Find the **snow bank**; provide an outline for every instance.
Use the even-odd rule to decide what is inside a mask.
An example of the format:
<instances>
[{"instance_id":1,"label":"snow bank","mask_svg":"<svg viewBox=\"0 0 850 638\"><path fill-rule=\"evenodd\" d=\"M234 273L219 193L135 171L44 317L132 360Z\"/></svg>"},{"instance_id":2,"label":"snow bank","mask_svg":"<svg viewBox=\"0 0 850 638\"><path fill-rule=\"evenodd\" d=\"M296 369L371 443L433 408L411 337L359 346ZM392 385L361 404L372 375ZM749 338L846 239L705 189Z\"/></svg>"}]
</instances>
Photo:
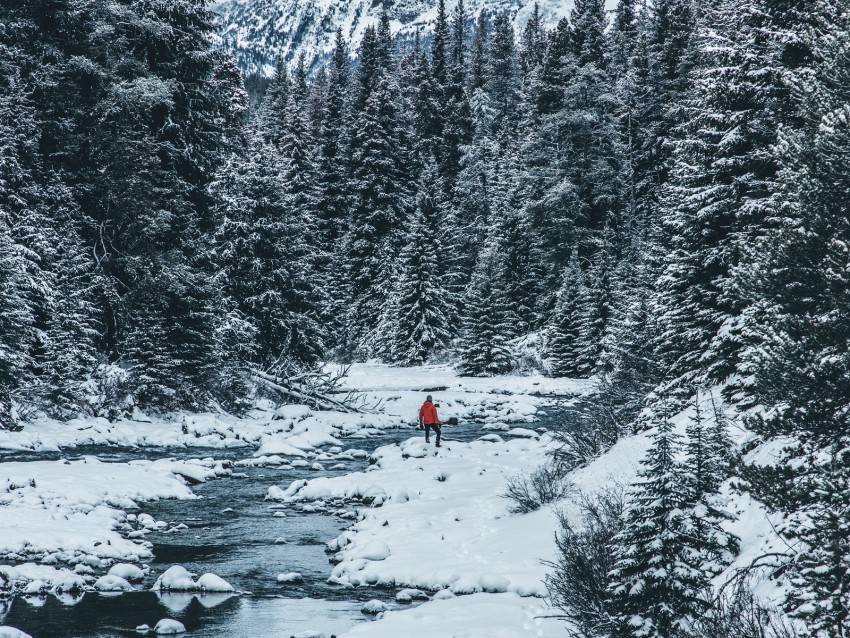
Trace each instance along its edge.
<instances>
[{"instance_id":1,"label":"snow bank","mask_svg":"<svg viewBox=\"0 0 850 638\"><path fill-rule=\"evenodd\" d=\"M550 403L553 397L568 397L584 393L592 387L593 381L546 378L540 375L481 378L461 378L450 366L442 365L402 368L370 363L352 365L342 388L362 394L367 404L379 407L378 413L354 414L335 412L316 412L305 406L285 406L276 408L264 403L243 418L211 413L189 414L181 413L153 418L136 409L131 417L112 422L104 418L75 419L67 422L45 419L28 424L21 432L0 431L0 449L17 450L54 451L81 446L174 447L231 448L238 447L255 447L259 456L302 457L323 446L339 446L342 436L372 436L384 430L414 423L425 394L433 393L444 421L453 416L462 421L473 420L501 428L513 423L529 423L535 421L541 408Z\"/></svg>"},{"instance_id":2,"label":"snow bank","mask_svg":"<svg viewBox=\"0 0 850 638\"><path fill-rule=\"evenodd\" d=\"M104 463L90 456L78 461L0 462L0 485L6 485L0 494L0 559L18 563L12 580L21 585L31 580L42 579L49 587L67 590L88 584L81 576L90 576L118 561L122 563L111 575L124 580L138 580L145 574L131 564L151 557L151 544L143 540L145 533L168 527L165 522L155 521L148 514L126 515L124 510L137 507L137 502L169 498L196 498L187 484L188 476L195 482L229 474L230 470L212 459L183 461L169 460ZM33 561L38 561L48 570L36 571ZM75 572L52 568L63 564L73 568ZM101 587L105 588L110 581L103 580Z\"/></svg>"},{"instance_id":3,"label":"snow bank","mask_svg":"<svg viewBox=\"0 0 850 638\"><path fill-rule=\"evenodd\" d=\"M466 638L519 638L523 636L543 638L562 638L565 634L562 621L551 616L554 612L537 598L524 598L512 593L498 594L477 594L455 598L435 600L418 607L396 611L384 611L380 621L359 624L340 638L391 638L414 635L418 638L444 638L451 636Z\"/></svg>"},{"instance_id":4,"label":"snow bank","mask_svg":"<svg viewBox=\"0 0 850 638\"><path fill-rule=\"evenodd\" d=\"M5 626L0 626L0 638L33 638L29 635L24 632L13 627Z\"/></svg>"},{"instance_id":5,"label":"snow bank","mask_svg":"<svg viewBox=\"0 0 850 638\"><path fill-rule=\"evenodd\" d=\"M432 446L427 456L418 454L423 442L419 438L377 449L372 457L374 464L365 471L339 476L296 481L286 488L272 487L266 498L291 503L359 502L373 505L360 511L360 520L329 544L337 564L332 571L329 582L347 585L375 584L435 591L447 588L457 593L493 591L542 596L547 594L542 582L546 571L539 561L554 557L552 537L557 517L548 509L523 516L509 515L503 493L507 477L537 465L552 442L545 434L540 440L528 439L446 444L436 457Z\"/></svg>"}]
</instances>

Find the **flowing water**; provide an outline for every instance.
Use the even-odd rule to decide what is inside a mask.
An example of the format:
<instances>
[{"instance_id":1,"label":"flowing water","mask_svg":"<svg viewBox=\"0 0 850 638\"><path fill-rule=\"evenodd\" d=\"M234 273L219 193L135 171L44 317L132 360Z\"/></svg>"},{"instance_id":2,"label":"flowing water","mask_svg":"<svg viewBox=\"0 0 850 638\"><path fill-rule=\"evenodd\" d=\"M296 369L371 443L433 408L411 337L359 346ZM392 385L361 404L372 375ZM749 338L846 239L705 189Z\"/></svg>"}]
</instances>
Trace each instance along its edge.
<instances>
[{"instance_id":1,"label":"flowing water","mask_svg":"<svg viewBox=\"0 0 850 638\"><path fill-rule=\"evenodd\" d=\"M16 627L38 638L101 638L139 634L134 629L143 623L153 627L158 620L168 617L182 621L191 637L285 638L310 630L331 635L343 633L359 622L368 622L370 618L360 612L364 602L375 598L391 602L396 591L366 587L346 588L326 583L331 568L324 546L351 522L325 513L308 513L263 500L270 485L286 486L295 479L332 476L363 469L368 461L345 461L346 469L315 471L309 469L233 467L235 476L208 481L192 488L199 500L165 500L140 504L140 509L163 521L186 524L187 528L174 533L153 533L147 537L154 545L150 574L137 592L114 595L88 593L76 598L68 596L22 597L0 602L0 623ZM14 454L2 457L6 460L43 460L94 455L106 462L123 462L143 458L204 458L237 460L250 456L251 450L85 448L64 453ZM159 594L149 591L157 575L177 563L198 574L210 571L222 577L243 593L236 595ZM403 441L415 433L401 428L370 439L346 439L346 446L370 451L379 446ZM485 433L475 424L464 424L444 429L445 440L471 440ZM275 578L282 572L301 572L302 582L279 584Z\"/></svg>"}]
</instances>

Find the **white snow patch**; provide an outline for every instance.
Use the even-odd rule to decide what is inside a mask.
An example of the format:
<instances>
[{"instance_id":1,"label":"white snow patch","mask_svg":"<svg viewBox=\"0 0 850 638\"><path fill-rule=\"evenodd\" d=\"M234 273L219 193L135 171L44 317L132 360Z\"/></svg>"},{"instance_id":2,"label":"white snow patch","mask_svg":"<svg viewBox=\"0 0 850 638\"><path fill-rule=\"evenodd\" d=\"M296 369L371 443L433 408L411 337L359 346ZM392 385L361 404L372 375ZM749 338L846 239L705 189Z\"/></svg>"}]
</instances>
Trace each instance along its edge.
<instances>
[{"instance_id":1,"label":"white snow patch","mask_svg":"<svg viewBox=\"0 0 850 638\"><path fill-rule=\"evenodd\" d=\"M154 632L159 635L169 635L185 633L186 631L185 627L181 622L171 619L163 619L158 622L154 628Z\"/></svg>"}]
</instances>

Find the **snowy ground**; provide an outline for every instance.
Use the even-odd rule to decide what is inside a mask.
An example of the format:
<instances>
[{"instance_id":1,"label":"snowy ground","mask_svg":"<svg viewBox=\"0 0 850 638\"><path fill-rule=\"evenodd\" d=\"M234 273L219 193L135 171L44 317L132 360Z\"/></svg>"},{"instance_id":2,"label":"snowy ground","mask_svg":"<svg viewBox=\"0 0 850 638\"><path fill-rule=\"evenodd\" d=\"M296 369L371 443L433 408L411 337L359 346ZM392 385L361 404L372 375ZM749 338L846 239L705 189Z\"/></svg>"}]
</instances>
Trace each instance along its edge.
<instances>
[{"instance_id":1,"label":"snowy ground","mask_svg":"<svg viewBox=\"0 0 850 638\"><path fill-rule=\"evenodd\" d=\"M208 448L259 447L266 453L272 446L287 443L292 447L306 451L328 444L339 444L338 437L379 435L382 430L415 424L418 409L427 393L433 394L444 419L454 416L460 420L481 422L491 429L508 429L512 424L532 422L541 408L559 396L571 396L586 390L590 382L561 379L551 379L536 375L521 377L507 376L483 379L460 378L449 366L426 366L418 368L397 368L379 364L354 364L340 391L352 390L362 394L366 404L379 408L376 413L354 414L315 412L304 406L258 409L244 419L221 414L179 414L153 419L138 411L131 418L112 422L102 418L81 419L64 422L45 420L30 424L21 432L0 431L0 450L23 450L46 451L93 445L108 445L150 447L193 447Z\"/></svg>"},{"instance_id":2,"label":"snowy ground","mask_svg":"<svg viewBox=\"0 0 850 638\"><path fill-rule=\"evenodd\" d=\"M327 513L354 512L352 525L329 543L335 561L329 581L351 587L376 584L396 589L395 606L374 605L380 620L357 626L346 635L352 638L382 638L408 634L413 625L419 638L491 636L563 636L564 627L547 605L545 561L553 559L556 515L552 507L527 514L512 514L503 493L510 476L532 470L542 462L553 440L533 424L552 402L587 391L590 383L537 377L459 378L446 366L403 369L371 364L353 366L344 384L382 411L374 414L317 413L300 405L259 411L243 419L211 414L174 416L156 421L137 413L132 420L110 423L101 419L28 424L21 433L0 432L0 454L23 450L48 451L94 444L150 447L245 448L244 464L309 467L317 471L316 478L270 488L267 498L294 508ZM139 502L164 498L193 499L190 484L230 474L229 464L211 459L140 461L108 464L87 456L77 461L0 462L0 559L14 566L0 566L0 590L27 592L122 588L152 554L146 533L171 531L173 525L142 514L127 514ZM342 438L376 436L388 428L413 427L424 394L432 394L444 420L453 417L482 424L482 439L467 443L447 441L439 451L425 444L421 433L412 430L408 441L378 448L371 456ZM569 476L573 492L556 507L571 512L578 496L633 482L651 437L646 433L623 439L605 455ZM743 539L741 555L733 568L746 566L756 557L781 549L769 514L747 495L727 489L730 506L740 517L731 527ZM364 470L333 477L321 476L324 466L342 461L362 464ZM780 600L781 590L771 582L759 584L759 593L765 600ZM678 429L684 431L688 412L676 418ZM733 432L741 442L751 435L742 430ZM768 456L771 450L758 448L750 454ZM113 564L113 578L101 578Z\"/></svg>"},{"instance_id":3,"label":"snowy ground","mask_svg":"<svg viewBox=\"0 0 850 638\"><path fill-rule=\"evenodd\" d=\"M137 508L137 502L168 498L195 498L186 481L199 481L230 474L230 470L211 459L203 461L135 461L128 463L103 463L94 458L88 457L78 461L0 462L0 483L4 488L0 495L0 559L12 563L14 567L0 565L0 590L23 590L27 593L80 590L96 583L95 575L117 562L136 563L151 557L151 544L143 539L151 531L167 532L170 526L143 513L126 515L125 509Z\"/></svg>"},{"instance_id":4,"label":"snowy ground","mask_svg":"<svg viewBox=\"0 0 850 638\"><path fill-rule=\"evenodd\" d=\"M384 429L414 427L419 406L427 392L434 395L444 421L453 416L463 422L476 421L486 430L505 431L532 437L508 442L492 442L458 445L455 453L444 447L447 456L432 468L444 475L428 480L436 486L452 485L451 471L472 487L450 511L465 509L482 491L488 494L472 517L497 520L507 504L498 495L508 474L534 466L545 443L526 425L534 422L548 404L586 390L588 383L535 377L503 377L492 379L460 379L445 365L408 370L365 364L352 367L344 389L358 392L379 411L369 414L317 413L301 405L255 411L246 419L214 414L182 414L153 419L137 411L132 418L112 423L104 419L75 420L65 423L47 420L28 424L21 433L0 432L0 454L55 452L86 446L217 448L245 447L245 460L238 463L320 468L325 464L342 461L365 463L368 455L342 438L378 436ZM165 498L194 499L190 484L232 474L229 465L212 459L102 462L92 456L73 461L15 460L0 463L0 562L0 591L30 594L98 589L119 591L130 587L130 577L151 555L152 544L145 539L147 533L177 531L175 525L140 514L127 514L140 502ZM514 593L542 595L540 558L531 547L505 577L499 564L486 565L489 554L479 556L476 546L485 543L499 555L511 554L519 523L507 516L489 538L479 538L482 529L474 526L460 536L470 573L467 591L511 592L502 598L519 601L508 614L518 614L536 627L541 600L521 599ZM427 552L441 551L440 542L424 534L408 547ZM506 463L482 463L473 458L482 450L503 455ZM330 575L334 581L354 583L357 575L344 573L345 561ZM481 481L463 478L471 462L478 462ZM552 514L540 512L541 529L551 527ZM420 442L407 446L416 456L426 452ZM456 602L444 601L447 615L459 606ZM410 571L410 583L428 587ZM397 470L391 481L407 481ZM493 603L475 603L482 612ZM393 461L388 457L384 462L392 472ZM459 593L464 583L452 583ZM478 598L467 597L471 606ZM444 494L459 497L450 489Z\"/></svg>"}]
</instances>

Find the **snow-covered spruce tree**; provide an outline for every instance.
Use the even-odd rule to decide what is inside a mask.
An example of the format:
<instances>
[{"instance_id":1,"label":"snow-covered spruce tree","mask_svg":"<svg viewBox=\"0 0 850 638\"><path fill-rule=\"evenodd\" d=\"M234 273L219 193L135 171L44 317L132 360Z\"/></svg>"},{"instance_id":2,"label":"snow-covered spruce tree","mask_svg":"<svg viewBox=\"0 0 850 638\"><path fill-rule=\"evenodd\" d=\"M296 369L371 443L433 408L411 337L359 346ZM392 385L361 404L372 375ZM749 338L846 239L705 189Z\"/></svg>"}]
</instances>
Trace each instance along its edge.
<instances>
[{"instance_id":1,"label":"snow-covered spruce tree","mask_svg":"<svg viewBox=\"0 0 850 638\"><path fill-rule=\"evenodd\" d=\"M805 482L812 503L794 514L787 527L794 530L794 539L802 542L792 564L791 588L786 603L786 610L805 623L807 636L815 638L846 638L850 632L850 446L846 436L824 454L813 455L810 473Z\"/></svg>"},{"instance_id":2,"label":"snow-covered spruce tree","mask_svg":"<svg viewBox=\"0 0 850 638\"><path fill-rule=\"evenodd\" d=\"M850 395L850 332L847 312L850 307L850 277L848 273L850 237L850 206L845 195L850 185L850 170L846 161L850 146L850 24L839 6L819 1L813 10L820 19L801 48L810 50L810 73L796 72L795 97L800 106L798 127L787 127L780 136L782 200L782 223L768 234L752 267L751 293L757 301L748 311L746 324L754 343L745 356L751 375L747 388L752 402L766 407L764 418L751 418L750 425L767 437L789 437L799 443L786 449L776 469L779 479L761 485L767 499L793 493L794 514L782 531L793 540L803 540L793 564L794 589L787 601L787 608L806 621L808 636L846 637L850 630L847 567L850 557L847 536L850 514L848 509L847 430Z\"/></svg>"},{"instance_id":3,"label":"snow-covered spruce tree","mask_svg":"<svg viewBox=\"0 0 850 638\"><path fill-rule=\"evenodd\" d=\"M513 143L518 123L518 110L521 94L521 78L514 30L506 14L499 13L493 19L488 49L487 68L487 82L485 86L493 109L493 130L498 133L505 144Z\"/></svg>"},{"instance_id":4,"label":"snow-covered spruce tree","mask_svg":"<svg viewBox=\"0 0 850 638\"><path fill-rule=\"evenodd\" d=\"M468 288L465 303L466 309L460 343L460 369L462 374L469 376L486 376L505 373L511 369L512 361L507 336L510 331L505 310L505 297L502 287L504 265L498 240L491 237L479 256L477 265Z\"/></svg>"},{"instance_id":5,"label":"snow-covered spruce tree","mask_svg":"<svg viewBox=\"0 0 850 638\"><path fill-rule=\"evenodd\" d=\"M220 223L216 238L217 251L225 293L248 323L255 335L252 364L275 373L284 373L316 364L324 354L324 331L318 322L320 301L313 267L314 251L305 234L314 231L310 224L291 203L286 191L281 161L273 147L254 137L247 158L234 158L221 170L213 188L221 204L218 215Z\"/></svg>"},{"instance_id":6,"label":"snow-covered spruce tree","mask_svg":"<svg viewBox=\"0 0 850 638\"><path fill-rule=\"evenodd\" d=\"M544 26L539 4L535 2L532 13L527 22L520 39L520 66L526 82L538 65L542 64L546 49L546 30Z\"/></svg>"},{"instance_id":7,"label":"snow-covered spruce tree","mask_svg":"<svg viewBox=\"0 0 850 638\"><path fill-rule=\"evenodd\" d=\"M356 121L352 144L350 188L351 196L351 221L346 248L348 279L352 289L349 307L349 321L358 346L368 351L369 347L367 336L377 327L391 286L389 269L401 243L401 225L410 207L410 181L414 177L407 171L408 162L397 120L396 98L399 88L390 77L383 76Z\"/></svg>"},{"instance_id":8,"label":"snow-covered spruce tree","mask_svg":"<svg viewBox=\"0 0 850 638\"><path fill-rule=\"evenodd\" d=\"M439 155L440 175L449 192L459 173L463 146L471 140L473 133L472 113L466 89L467 84L466 69L466 30L468 18L463 0L459 0L452 15L451 45L444 96L445 102L445 111Z\"/></svg>"},{"instance_id":9,"label":"snow-covered spruce tree","mask_svg":"<svg viewBox=\"0 0 850 638\"><path fill-rule=\"evenodd\" d=\"M603 355L603 342L610 328L612 309L612 281L614 262L613 248L609 229L606 227L601 245L588 270L578 303L579 307L579 328L576 346L578 353L576 368L579 376L590 377L599 369Z\"/></svg>"},{"instance_id":10,"label":"snow-covered spruce tree","mask_svg":"<svg viewBox=\"0 0 850 638\"><path fill-rule=\"evenodd\" d=\"M33 338L31 327L34 321L33 311L29 302L27 293L29 286L25 263L21 257L19 248L13 243L6 213L0 207L0 304L3 308L0 318L0 404L0 429L12 425L10 414L12 399L16 390L30 378L30 355Z\"/></svg>"},{"instance_id":11,"label":"snow-covered spruce tree","mask_svg":"<svg viewBox=\"0 0 850 638\"><path fill-rule=\"evenodd\" d=\"M651 256L645 252L645 244L638 242L628 251L615 270L612 277L612 308L608 330L603 338L601 359L598 371L601 375L603 398L613 409L621 426L632 426L645 406L647 398L663 377L654 351L657 335L657 319L652 306L652 293L656 275Z\"/></svg>"},{"instance_id":12,"label":"snow-covered spruce tree","mask_svg":"<svg viewBox=\"0 0 850 638\"><path fill-rule=\"evenodd\" d=\"M461 168L454 192L455 214L459 227L454 235L454 245L456 253L451 257L458 261L459 269L463 276L460 284L465 287L475 267L477 256L482 249L492 214L493 184L498 147L492 135L493 120L495 113L488 93L480 88L473 92L471 99L474 134L470 143L462 147ZM457 287L452 292L461 293L463 288Z\"/></svg>"},{"instance_id":13,"label":"snow-covered spruce tree","mask_svg":"<svg viewBox=\"0 0 850 638\"><path fill-rule=\"evenodd\" d=\"M571 32L570 42L578 66L593 64L600 68L604 67L604 63L606 18L604 0L577 0L570 14Z\"/></svg>"},{"instance_id":14,"label":"snow-covered spruce tree","mask_svg":"<svg viewBox=\"0 0 850 638\"><path fill-rule=\"evenodd\" d=\"M754 402L770 407L767 419L759 425L765 434L791 434L817 446L829 447L846 431L847 407L850 403L850 322L846 319L850 301L850 277L847 271L850 236L850 204L844 195L850 187L850 170L843 158L850 150L850 34L845 16L836 16L827 3L821 3L818 10L823 19L818 36L811 44L818 61L809 78L797 85L797 98L801 107L801 129L781 136L780 149L785 167L780 175L784 198L781 225L768 236L751 268L752 276L748 291L756 301L748 314L748 329L757 340L746 357L752 375L748 389Z\"/></svg>"},{"instance_id":15,"label":"snow-covered spruce tree","mask_svg":"<svg viewBox=\"0 0 850 638\"><path fill-rule=\"evenodd\" d=\"M578 377L580 317L580 301L583 297L583 290L585 283L584 273L579 263L577 252L573 251L569 264L564 270L560 287L557 294L555 306L547 329L546 354L552 375L556 377Z\"/></svg>"},{"instance_id":16,"label":"snow-covered spruce tree","mask_svg":"<svg viewBox=\"0 0 850 638\"><path fill-rule=\"evenodd\" d=\"M740 541L735 535L723 530L722 523L733 519L733 515L724 509L724 503L718 492L721 484L728 476L729 467L726 461L730 449L718 449L718 442L729 443L725 428L725 421L709 418L702 410L699 392L692 403L693 414L686 427L685 456L682 469L683 488L687 495L688 505L686 524L697 563L703 571L713 575L719 574L730 564L739 549Z\"/></svg>"},{"instance_id":17,"label":"snow-covered spruce tree","mask_svg":"<svg viewBox=\"0 0 850 638\"><path fill-rule=\"evenodd\" d=\"M405 245L398 259L398 277L388 309L393 316L383 322L388 328L389 359L400 365L421 365L430 358L443 352L451 338L449 293L441 285L438 270L440 248L435 239L436 209L432 198L427 192L420 192L417 198L416 208L409 224Z\"/></svg>"},{"instance_id":18,"label":"snow-covered spruce tree","mask_svg":"<svg viewBox=\"0 0 850 638\"><path fill-rule=\"evenodd\" d=\"M286 130L286 110L291 91L291 84L290 75L285 61L282 56L278 61L273 75L267 89L260 111L258 119L258 128L265 141L274 145L279 144Z\"/></svg>"},{"instance_id":19,"label":"snow-covered spruce tree","mask_svg":"<svg viewBox=\"0 0 850 638\"><path fill-rule=\"evenodd\" d=\"M772 215L778 164L769 151L776 137L780 107L778 87L781 73L759 0L752 0L747 10L729 0L719 0L706 6L695 38L691 84L683 105L682 123L674 135L671 180L665 192L665 224L672 256L659 282L658 297L662 328L658 348L671 380L690 392L689 386L707 379L720 382L737 369L741 346L737 323L750 297L736 288L733 272L751 245L764 233Z\"/></svg>"},{"instance_id":20,"label":"snow-covered spruce tree","mask_svg":"<svg viewBox=\"0 0 850 638\"><path fill-rule=\"evenodd\" d=\"M671 422L666 418L659 421L651 445L643 462L638 481L632 488L625 513L623 531L615 537L612 547L615 558L615 566L610 575L611 609L618 635L639 638L678 638L688 636L693 623L707 608L705 593L710 585L707 575L700 569L698 555L693 546L686 525L687 495L682 488L681 468L675 460L681 443L673 431Z\"/></svg>"},{"instance_id":21,"label":"snow-covered spruce tree","mask_svg":"<svg viewBox=\"0 0 850 638\"><path fill-rule=\"evenodd\" d=\"M76 417L88 409L87 395L91 392L83 386L90 379L100 358L96 347L101 327L94 299L95 290L101 283L95 269L91 254L85 251L76 220L79 213L68 190L62 187L57 179L57 185L43 189L44 201L52 218L50 231L54 241L50 262L44 265L49 269L51 288L41 345L36 354L35 363L39 371L40 380L37 384L37 392L46 412L60 418Z\"/></svg>"}]
</instances>

